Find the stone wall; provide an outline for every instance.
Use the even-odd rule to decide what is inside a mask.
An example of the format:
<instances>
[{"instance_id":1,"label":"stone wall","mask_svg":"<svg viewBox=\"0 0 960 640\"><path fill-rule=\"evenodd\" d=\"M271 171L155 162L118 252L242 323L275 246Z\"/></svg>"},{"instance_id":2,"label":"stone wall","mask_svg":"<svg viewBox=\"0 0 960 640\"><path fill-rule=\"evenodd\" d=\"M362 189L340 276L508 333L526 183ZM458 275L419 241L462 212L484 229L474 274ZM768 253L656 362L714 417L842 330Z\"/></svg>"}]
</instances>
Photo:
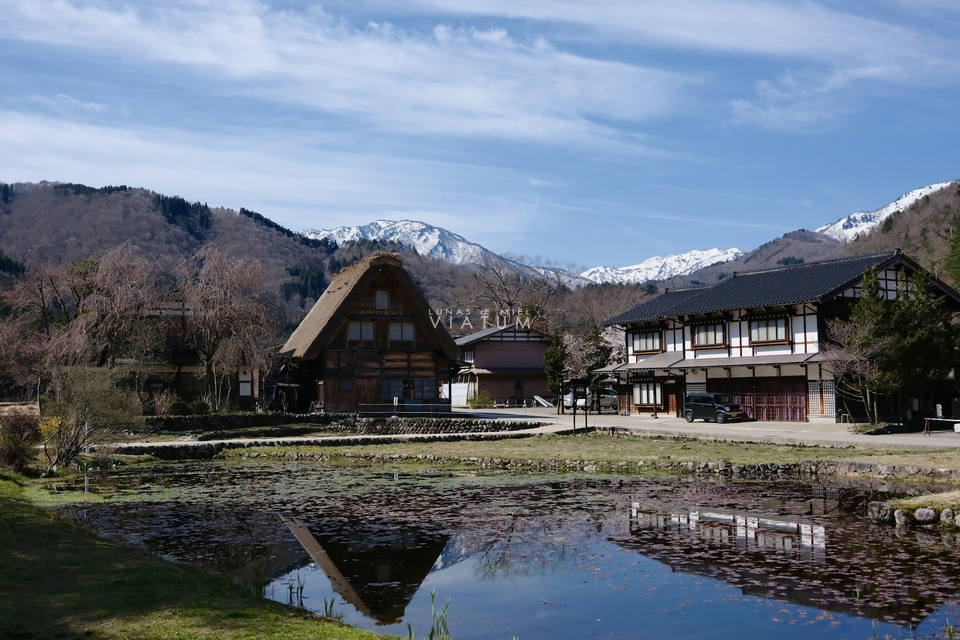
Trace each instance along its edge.
<instances>
[{"instance_id":1,"label":"stone wall","mask_svg":"<svg viewBox=\"0 0 960 640\"><path fill-rule=\"evenodd\" d=\"M147 429L152 432L227 431L306 424L322 426L324 431L364 434L387 435L421 433L451 433L507 431L536 428L542 425L537 422L519 422L446 417L442 418L411 416L407 414L397 418L387 417L361 417L355 414L310 414L239 413L235 414L221 414L151 417L146 420Z\"/></svg>"}]
</instances>

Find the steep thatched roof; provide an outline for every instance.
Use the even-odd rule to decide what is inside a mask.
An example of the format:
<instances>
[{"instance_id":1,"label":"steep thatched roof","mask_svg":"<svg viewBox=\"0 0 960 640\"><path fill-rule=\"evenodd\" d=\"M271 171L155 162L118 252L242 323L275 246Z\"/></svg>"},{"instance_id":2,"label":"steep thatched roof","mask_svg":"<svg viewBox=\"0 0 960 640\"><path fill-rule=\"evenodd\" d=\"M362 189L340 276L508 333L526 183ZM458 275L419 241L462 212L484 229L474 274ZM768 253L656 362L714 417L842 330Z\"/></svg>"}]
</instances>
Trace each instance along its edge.
<instances>
[{"instance_id":1,"label":"steep thatched roof","mask_svg":"<svg viewBox=\"0 0 960 640\"><path fill-rule=\"evenodd\" d=\"M368 289L370 281L379 273L386 269L405 295L426 327L430 328L429 337L444 354L453 359L460 359L460 350L441 322L435 328L429 319L430 308L423 294L403 266L398 254L378 252L345 268L338 273L282 348L281 355L297 360L313 360L332 339L346 320L348 312Z\"/></svg>"}]
</instances>

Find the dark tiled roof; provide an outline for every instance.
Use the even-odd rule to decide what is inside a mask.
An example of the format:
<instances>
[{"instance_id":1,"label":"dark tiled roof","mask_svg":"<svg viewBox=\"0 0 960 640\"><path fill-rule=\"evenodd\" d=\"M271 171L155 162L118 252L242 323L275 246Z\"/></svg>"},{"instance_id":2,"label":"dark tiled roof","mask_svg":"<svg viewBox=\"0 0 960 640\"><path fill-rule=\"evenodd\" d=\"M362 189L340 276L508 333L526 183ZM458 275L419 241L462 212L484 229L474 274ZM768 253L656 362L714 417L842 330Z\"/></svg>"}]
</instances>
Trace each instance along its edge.
<instances>
[{"instance_id":1,"label":"dark tiled roof","mask_svg":"<svg viewBox=\"0 0 960 640\"><path fill-rule=\"evenodd\" d=\"M850 286L860 279L868 269L885 265L900 256L899 251L865 256L806 264L755 272L740 273L726 279L685 302L673 306L670 310L671 315L688 315L762 307L783 306L822 300Z\"/></svg>"},{"instance_id":2,"label":"dark tiled roof","mask_svg":"<svg viewBox=\"0 0 960 640\"><path fill-rule=\"evenodd\" d=\"M685 289L667 290L662 294L637 306L630 310L605 321L604 325L611 325L653 321L664 318L673 306L684 302L707 289L703 287Z\"/></svg>"},{"instance_id":3,"label":"dark tiled roof","mask_svg":"<svg viewBox=\"0 0 960 640\"><path fill-rule=\"evenodd\" d=\"M901 256L899 251L889 252L753 272L738 273L708 288L669 291L625 313L610 319L604 324L622 324L653 321L673 316L690 315L763 307L783 306L823 300L855 283L868 269L888 264Z\"/></svg>"},{"instance_id":4,"label":"dark tiled roof","mask_svg":"<svg viewBox=\"0 0 960 640\"><path fill-rule=\"evenodd\" d=\"M490 327L456 339L455 341L458 346L467 346L490 337L496 334L510 330L525 331L543 338L549 340L550 336L537 330L520 326L516 323L512 323L502 327L498 326Z\"/></svg>"}]
</instances>

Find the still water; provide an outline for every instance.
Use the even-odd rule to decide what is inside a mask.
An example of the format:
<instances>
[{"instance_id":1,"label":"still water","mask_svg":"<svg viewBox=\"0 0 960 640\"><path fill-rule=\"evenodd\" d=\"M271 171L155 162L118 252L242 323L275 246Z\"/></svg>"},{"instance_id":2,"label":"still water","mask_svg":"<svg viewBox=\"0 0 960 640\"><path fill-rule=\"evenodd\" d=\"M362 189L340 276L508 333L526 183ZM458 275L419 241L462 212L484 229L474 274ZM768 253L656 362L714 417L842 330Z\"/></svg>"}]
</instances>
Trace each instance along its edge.
<instances>
[{"instance_id":1,"label":"still water","mask_svg":"<svg viewBox=\"0 0 960 640\"><path fill-rule=\"evenodd\" d=\"M869 500L919 492L925 488L859 483L824 485L796 481L746 482L671 476L525 475L418 467L345 466L298 463L264 465L207 463L104 474L59 490L94 490L107 501L66 507L69 516L103 534L137 544L169 558L223 572L244 583L265 586L266 596L321 612L331 603L348 624L406 636L409 622L418 638L427 634L431 621L431 592L439 606L449 599L448 621L454 638L731 638L905 638L945 635L947 624L960 624L960 536L937 529L898 530L862 518Z\"/></svg>"}]
</instances>

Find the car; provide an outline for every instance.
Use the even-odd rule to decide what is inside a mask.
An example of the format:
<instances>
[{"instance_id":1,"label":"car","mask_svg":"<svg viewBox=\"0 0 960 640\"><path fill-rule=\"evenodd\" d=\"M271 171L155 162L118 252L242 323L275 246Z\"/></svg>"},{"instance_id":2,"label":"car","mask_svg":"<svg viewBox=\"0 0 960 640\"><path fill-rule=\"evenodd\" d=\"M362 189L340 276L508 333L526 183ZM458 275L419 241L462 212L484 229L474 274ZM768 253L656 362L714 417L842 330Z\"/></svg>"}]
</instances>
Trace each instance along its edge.
<instances>
[{"instance_id":1,"label":"car","mask_svg":"<svg viewBox=\"0 0 960 640\"><path fill-rule=\"evenodd\" d=\"M729 395L718 393L691 393L686 396L684 404L684 417L687 422L692 422L696 419L702 419L706 421L714 420L719 424L735 420L741 420L746 416L740 404L734 403Z\"/></svg>"},{"instance_id":2,"label":"car","mask_svg":"<svg viewBox=\"0 0 960 640\"><path fill-rule=\"evenodd\" d=\"M608 409L618 409L618 396L616 392L611 389L602 389L599 393L599 410ZM582 398L578 400L577 407L582 408L589 404L591 410L596 411L598 410L597 402L592 392L589 392L586 400ZM563 396L564 409L572 409L573 405L572 391Z\"/></svg>"}]
</instances>

